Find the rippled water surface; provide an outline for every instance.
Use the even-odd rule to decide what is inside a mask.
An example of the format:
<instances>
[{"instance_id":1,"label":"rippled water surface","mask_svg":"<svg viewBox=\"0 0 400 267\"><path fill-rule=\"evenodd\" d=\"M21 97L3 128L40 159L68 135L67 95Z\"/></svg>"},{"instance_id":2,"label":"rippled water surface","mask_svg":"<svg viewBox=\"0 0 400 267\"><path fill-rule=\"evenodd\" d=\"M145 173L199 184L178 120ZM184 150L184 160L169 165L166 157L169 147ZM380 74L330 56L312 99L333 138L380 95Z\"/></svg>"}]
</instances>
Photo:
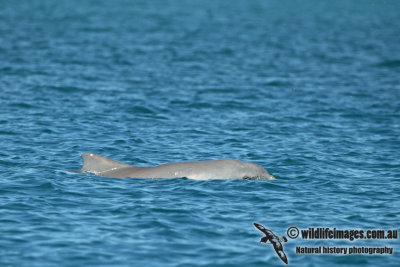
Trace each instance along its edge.
<instances>
[{"instance_id":1,"label":"rippled water surface","mask_svg":"<svg viewBox=\"0 0 400 267\"><path fill-rule=\"evenodd\" d=\"M399 229L400 220L400 6L398 1L105 1L0 1L0 266L282 266L271 245L257 243L262 235L253 225L256 220L280 236L285 235L288 227L335 227L345 229ZM116 179L66 172L81 167L80 154L94 152L126 163L148 166L177 161L232 158L261 164L280 180L272 181L221 180L197 181L184 178L159 180L145 179ZM291 238L283 245L291 266L398 266L400 247L398 240L312 241ZM316 246L344 246L393 247L395 255L300 255L295 252L296 246Z\"/></svg>"}]
</instances>

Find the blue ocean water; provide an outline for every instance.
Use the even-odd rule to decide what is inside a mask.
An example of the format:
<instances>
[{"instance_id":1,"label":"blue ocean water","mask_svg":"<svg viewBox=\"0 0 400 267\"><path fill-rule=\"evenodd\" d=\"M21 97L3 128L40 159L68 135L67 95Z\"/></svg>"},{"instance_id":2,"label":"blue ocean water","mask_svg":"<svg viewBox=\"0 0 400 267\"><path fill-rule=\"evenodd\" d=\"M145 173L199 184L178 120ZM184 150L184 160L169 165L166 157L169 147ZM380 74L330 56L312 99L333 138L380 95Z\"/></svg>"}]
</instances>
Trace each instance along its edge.
<instances>
[{"instance_id":1,"label":"blue ocean water","mask_svg":"<svg viewBox=\"0 0 400 267\"><path fill-rule=\"evenodd\" d=\"M342 229L399 229L400 220L400 1L130 1L50 0L2 1L0 8L0 266L284 266L270 244L259 244L261 234L252 224L258 222L280 236L285 235L288 228L328 227ZM80 154L94 152L126 163L148 166L178 161L230 158L253 162L263 166L279 179L275 181L244 180L196 181L184 178L159 180L145 179L116 179L67 172L81 167ZM309 241L297 238L284 243L284 250L291 266L399 266L399 240ZM327 246L394 247L394 255L304 255L296 253L296 246L314 246L321 244Z\"/></svg>"}]
</instances>

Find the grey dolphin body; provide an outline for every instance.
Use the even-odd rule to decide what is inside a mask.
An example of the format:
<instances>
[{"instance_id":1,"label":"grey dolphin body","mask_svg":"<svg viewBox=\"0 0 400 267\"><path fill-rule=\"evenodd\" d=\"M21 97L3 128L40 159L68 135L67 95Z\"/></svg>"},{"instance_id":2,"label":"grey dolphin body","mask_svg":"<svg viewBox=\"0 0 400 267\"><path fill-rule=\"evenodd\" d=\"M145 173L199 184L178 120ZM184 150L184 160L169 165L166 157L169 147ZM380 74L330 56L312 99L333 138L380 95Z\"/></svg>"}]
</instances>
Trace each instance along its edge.
<instances>
[{"instance_id":1,"label":"grey dolphin body","mask_svg":"<svg viewBox=\"0 0 400 267\"><path fill-rule=\"evenodd\" d=\"M152 167L140 167L118 162L93 153L87 153L82 155L83 165L82 169L74 172L87 173L93 173L100 176L123 178L167 178L186 177L190 179L200 180L217 179L260 179L271 180L275 178L259 165L251 163L230 159L203 161L180 162L170 163Z\"/></svg>"}]
</instances>

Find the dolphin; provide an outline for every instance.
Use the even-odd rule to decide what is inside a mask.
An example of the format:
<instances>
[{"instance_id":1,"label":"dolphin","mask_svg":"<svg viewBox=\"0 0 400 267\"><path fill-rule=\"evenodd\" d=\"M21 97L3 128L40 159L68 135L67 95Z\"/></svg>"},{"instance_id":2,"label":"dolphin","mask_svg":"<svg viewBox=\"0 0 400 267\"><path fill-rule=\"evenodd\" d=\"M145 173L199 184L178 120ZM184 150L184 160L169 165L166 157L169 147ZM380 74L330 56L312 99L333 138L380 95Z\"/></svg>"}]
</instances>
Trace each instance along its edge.
<instances>
[{"instance_id":1,"label":"dolphin","mask_svg":"<svg viewBox=\"0 0 400 267\"><path fill-rule=\"evenodd\" d=\"M120 178L173 178L184 177L196 180L223 179L258 179L271 180L276 179L269 172L259 165L252 163L231 159L214 160L204 161L193 161L169 163L152 167L143 167L135 166L123 163L92 153L86 153L82 155L83 165L82 169L78 170L69 170L73 172L84 173L92 173L100 176Z\"/></svg>"}]
</instances>

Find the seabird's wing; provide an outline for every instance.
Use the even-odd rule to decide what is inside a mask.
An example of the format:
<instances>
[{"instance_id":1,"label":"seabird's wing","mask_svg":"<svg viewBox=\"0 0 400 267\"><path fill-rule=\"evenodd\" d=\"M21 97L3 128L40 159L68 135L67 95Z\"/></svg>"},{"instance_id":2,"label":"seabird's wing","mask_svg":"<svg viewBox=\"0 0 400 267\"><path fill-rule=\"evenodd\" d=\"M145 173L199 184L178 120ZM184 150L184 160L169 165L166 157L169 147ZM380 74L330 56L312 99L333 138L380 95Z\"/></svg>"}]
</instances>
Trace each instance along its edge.
<instances>
[{"instance_id":1,"label":"seabird's wing","mask_svg":"<svg viewBox=\"0 0 400 267\"><path fill-rule=\"evenodd\" d=\"M279 257L284 263L288 264L288 260L286 254L284 252L283 247L279 241L278 240L280 247L277 246L277 243L273 244L274 248L274 249Z\"/></svg>"},{"instance_id":2,"label":"seabird's wing","mask_svg":"<svg viewBox=\"0 0 400 267\"><path fill-rule=\"evenodd\" d=\"M268 235L272 235L273 237L274 233L272 231L266 228L260 224L256 223L254 223L254 226L259 230L265 234Z\"/></svg>"}]
</instances>

